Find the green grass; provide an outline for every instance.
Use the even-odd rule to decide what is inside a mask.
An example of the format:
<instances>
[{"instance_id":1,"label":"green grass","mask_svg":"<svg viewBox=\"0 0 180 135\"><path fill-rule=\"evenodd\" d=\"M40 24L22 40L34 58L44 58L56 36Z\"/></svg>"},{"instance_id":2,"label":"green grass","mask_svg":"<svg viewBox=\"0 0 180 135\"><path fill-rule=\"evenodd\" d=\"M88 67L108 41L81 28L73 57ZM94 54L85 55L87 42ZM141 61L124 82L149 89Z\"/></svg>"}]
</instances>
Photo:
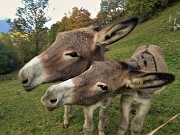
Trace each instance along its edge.
<instances>
[{"instance_id":1,"label":"green grass","mask_svg":"<svg viewBox=\"0 0 180 135\"><path fill-rule=\"evenodd\" d=\"M170 85L163 91L159 94L155 95L151 108L144 122L144 126L142 134L145 134L164 123L174 115L180 113L180 31L171 31L173 21L170 23L168 22L170 14L178 20L180 20L180 15L177 14L176 11L180 11L180 2L175 5L176 6L171 7L164 11L158 16L142 24L139 24L131 34L117 43L109 47L110 50L107 54L107 58L112 59L116 59L126 61L131 56L133 52L138 46L146 44L155 44L159 46L163 49L165 53L166 59L170 72L176 75L176 81ZM75 117L71 120L69 129L62 129L63 121L63 108L56 109L52 112L48 112L40 103L40 99L50 84L41 85L32 92L28 93L21 87L16 78L11 80L3 81L0 82L0 135L23 135L25 134L32 135L83 135L83 131L82 127L84 120L83 114L82 107L76 106L73 107L73 110ZM117 127L119 112L119 101L120 97L116 97L111 105L109 109L110 121L105 130L106 135L115 135L117 132ZM158 135L179 135L180 131L179 124L180 126L180 116L165 126L156 133ZM98 110L95 110L94 121L95 125L93 135L97 135L98 133L97 125L98 121Z\"/></svg>"}]
</instances>

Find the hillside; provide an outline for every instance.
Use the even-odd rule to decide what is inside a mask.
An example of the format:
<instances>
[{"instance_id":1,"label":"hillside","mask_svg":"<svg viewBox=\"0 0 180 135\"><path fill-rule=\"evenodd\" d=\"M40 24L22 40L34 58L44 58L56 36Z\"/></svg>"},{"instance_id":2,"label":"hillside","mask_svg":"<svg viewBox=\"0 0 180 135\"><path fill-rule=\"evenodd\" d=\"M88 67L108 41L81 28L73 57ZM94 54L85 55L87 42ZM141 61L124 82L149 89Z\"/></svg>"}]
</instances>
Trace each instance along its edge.
<instances>
[{"instance_id":1,"label":"hillside","mask_svg":"<svg viewBox=\"0 0 180 135\"><path fill-rule=\"evenodd\" d=\"M177 74L177 80L179 80L180 75L178 72L180 68L180 30L173 31L172 29L173 23L173 19L170 23L169 20L170 13L172 17L174 20L175 16L180 24L180 14L176 14L178 10L180 13L180 2L172 7L171 7L160 13L158 17L154 17L154 18L144 23L138 25L132 33L125 38L114 44L109 47L110 51L107 53L107 57L112 59L112 58L126 61L131 56L133 52L138 46L146 44L154 44L160 46L164 51L166 56L166 60L168 64L170 71L171 71Z\"/></svg>"},{"instance_id":2,"label":"hillside","mask_svg":"<svg viewBox=\"0 0 180 135\"><path fill-rule=\"evenodd\" d=\"M160 13L158 17L154 17L154 18L144 23L138 25L132 33L125 38L120 41L109 47L109 51L106 55L108 59L116 59L124 61L127 61L130 56L132 55L134 50L139 46L147 44L154 44L160 46L163 50L165 54L165 58L169 68L169 71L176 76L176 81L159 94L156 95L151 108L148 116L145 121L145 129L143 130L143 134L147 133L151 130L157 127L161 124L165 122L171 117L176 114L180 113L180 71L180 30L172 31L173 21L169 22L169 17L171 13L172 19L176 17L179 24L180 24L180 14L177 13L177 11L180 12L180 2L175 5L167 9ZM171 135L169 134L178 135L180 131L177 125L180 125L180 121L178 121L179 117L156 133L160 135L162 134Z\"/></svg>"},{"instance_id":3,"label":"hillside","mask_svg":"<svg viewBox=\"0 0 180 135\"><path fill-rule=\"evenodd\" d=\"M169 22L169 17L171 13L172 17L172 20L175 16L180 21L180 15L178 15L176 11L180 11L180 2L175 5L167 9L162 12L156 17L148 21L138 25L132 33L125 38L118 42L113 45L109 46L109 51L106 55L108 59L116 59L126 61L131 56L133 52L138 46L146 44L154 44L160 46L164 50L166 58L167 63L169 67L169 71L175 75L176 75L176 81L170 85L163 91L155 96L150 110L148 115L145 119L144 124L142 135L144 135L156 128L165 122L173 116L180 112L180 43L180 30L175 31L171 31L173 22ZM22 88L17 80L9 80L7 81L0 82L0 96L1 94L0 103L0 135L10 134L21 135L27 134L40 135L84 135L82 127L84 120L82 107L74 106L73 109L74 117L70 123L70 127L67 129L62 129L64 108L57 109L52 112L49 112L41 105L40 100L41 97L50 84L42 85L32 92L28 93ZM119 112L119 101L120 97L118 95L113 101L109 109L110 122L107 126L104 132L108 135L115 135L117 132L117 127ZM180 116L178 118L169 123L157 132L157 135L179 135L180 131L179 124L180 126ZM97 125L98 121L98 110L96 110L94 120L94 128L93 135L97 135L98 133Z\"/></svg>"}]
</instances>

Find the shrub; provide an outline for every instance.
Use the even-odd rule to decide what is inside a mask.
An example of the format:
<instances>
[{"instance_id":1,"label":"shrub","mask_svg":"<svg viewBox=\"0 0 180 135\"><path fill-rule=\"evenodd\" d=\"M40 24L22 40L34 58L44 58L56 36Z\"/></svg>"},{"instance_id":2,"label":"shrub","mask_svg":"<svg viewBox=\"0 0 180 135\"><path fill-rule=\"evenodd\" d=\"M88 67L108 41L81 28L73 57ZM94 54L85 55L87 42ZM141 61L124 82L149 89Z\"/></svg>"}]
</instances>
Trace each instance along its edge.
<instances>
[{"instance_id":1,"label":"shrub","mask_svg":"<svg viewBox=\"0 0 180 135\"><path fill-rule=\"evenodd\" d=\"M144 20L150 18L158 13L158 11L159 11L163 9L169 5L175 2L177 2L177 0L128 0L127 3L126 7L128 11L128 14L132 16L133 15L138 16Z\"/></svg>"},{"instance_id":2,"label":"shrub","mask_svg":"<svg viewBox=\"0 0 180 135\"><path fill-rule=\"evenodd\" d=\"M14 70L17 66L16 60L15 58L9 49L1 43L0 44L0 75L8 73Z\"/></svg>"}]
</instances>

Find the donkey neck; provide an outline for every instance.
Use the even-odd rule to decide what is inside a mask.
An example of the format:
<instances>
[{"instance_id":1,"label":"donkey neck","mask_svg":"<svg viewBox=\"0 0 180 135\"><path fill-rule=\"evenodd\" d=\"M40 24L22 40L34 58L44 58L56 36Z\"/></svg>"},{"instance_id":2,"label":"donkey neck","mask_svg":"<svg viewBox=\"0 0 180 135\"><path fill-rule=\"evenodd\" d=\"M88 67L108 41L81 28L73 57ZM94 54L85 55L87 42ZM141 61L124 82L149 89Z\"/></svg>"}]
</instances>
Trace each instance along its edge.
<instances>
[{"instance_id":1,"label":"donkey neck","mask_svg":"<svg viewBox=\"0 0 180 135\"><path fill-rule=\"evenodd\" d=\"M107 48L103 46L98 46L94 52L93 52L92 56L92 60L95 61L104 61L105 59L104 55L105 55L106 50L107 52Z\"/></svg>"}]
</instances>

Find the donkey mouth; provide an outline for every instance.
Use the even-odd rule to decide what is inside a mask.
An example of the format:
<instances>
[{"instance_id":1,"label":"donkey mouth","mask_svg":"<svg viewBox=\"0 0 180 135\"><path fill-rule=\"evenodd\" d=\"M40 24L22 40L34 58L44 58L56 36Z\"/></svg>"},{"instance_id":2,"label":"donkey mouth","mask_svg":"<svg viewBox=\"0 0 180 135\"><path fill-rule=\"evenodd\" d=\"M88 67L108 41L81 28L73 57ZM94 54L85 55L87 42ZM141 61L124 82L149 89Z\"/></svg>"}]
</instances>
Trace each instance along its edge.
<instances>
[{"instance_id":1,"label":"donkey mouth","mask_svg":"<svg viewBox=\"0 0 180 135\"><path fill-rule=\"evenodd\" d=\"M23 88L27 91L25 92L30 92L34 89L32 88L25 87Z\"/></svg>"},{"instance_id":2,"label":"donkey mouth","mask_svg":"<svg viewBox=\"0 0 180 135\"><path fill-rule=\"evenodd\" d=\"M31 87L33 86L23 86L24 88L27 92L31 92L33 90L38 87L38 85L36 86Z\"/></svg>"},{"instance_id":3,"label":"donkey mouth","mask_svg":"<svg viewBox=\"0 0 180 135\"><path fill-rule=\"evenodd\" d=\"M48 112L49 111L52 111L57 108L55 107L47 107Z\"/></svg>"}]
</instances>

